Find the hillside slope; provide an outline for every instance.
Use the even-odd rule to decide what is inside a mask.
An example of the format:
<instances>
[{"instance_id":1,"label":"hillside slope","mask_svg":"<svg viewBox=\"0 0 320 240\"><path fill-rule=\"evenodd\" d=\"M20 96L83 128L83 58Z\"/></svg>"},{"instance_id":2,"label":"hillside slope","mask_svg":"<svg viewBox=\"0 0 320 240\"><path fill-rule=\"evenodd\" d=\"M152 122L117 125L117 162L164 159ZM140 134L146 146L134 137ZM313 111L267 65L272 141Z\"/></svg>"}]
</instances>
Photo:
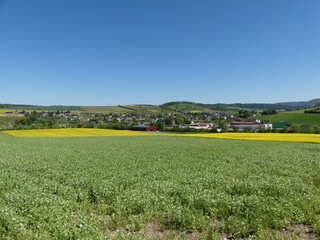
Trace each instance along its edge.
<instances>
[{"instance_id":1,"label":"hillside slope","mask_svg":"<svg viewBox=\"0 0 320 240\"><path fill-rule=\"evenodd\" d=\"M290 106L296 108L311 108L315 106L315 104L320 103L320 98L315 98L317 99L313 99L309 101L305 101L291 102L281 102L277 104L280 104Z\"/></svg>"}]
</instances>

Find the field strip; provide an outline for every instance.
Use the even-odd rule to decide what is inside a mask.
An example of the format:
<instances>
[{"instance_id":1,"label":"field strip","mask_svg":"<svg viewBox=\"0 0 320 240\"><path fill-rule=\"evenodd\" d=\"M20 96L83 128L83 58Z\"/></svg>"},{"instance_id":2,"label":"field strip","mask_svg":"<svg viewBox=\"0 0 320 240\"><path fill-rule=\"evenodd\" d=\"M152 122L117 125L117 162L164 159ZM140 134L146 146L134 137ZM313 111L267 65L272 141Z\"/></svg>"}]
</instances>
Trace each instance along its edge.
<instances>
[{"instance_id":1,"label":"field strip","mask_svg":"<svg viewBox=\"0 0 320 240\"><path fill-rule=\"evenodd\" d=\"M98 129L82 128L68 128L66 129L48 129L26 130L19 130L3 131L3 133L13 136L18 137L80 137L101 136L150 136L150 134L141 132L137 132L125 130Z\"/></svg>"},{"instance_id":2,"label":"field strip","mask_svg":"<svg viewBox=\"0 0 320 240\"><path fill-rule=\"evenodd\" d=\"M241 140L262 141L268 141L291 142L295 142L316 143L320 143L320 134L297 134L275 133L209 133L207 134L171 134L170 136L196 137L203 138L225 139L236 140Z\"/></svg>"},{"instance_id":3,"label":"field strip","mask_svg":"<svg viewBox=\"0 0 320 240\"><path fill-rule=\"evenodd\" d=\"M126 130L97 129L83 128L68 128L66 129L48 129L26 130L19 130L3 131L3 133L13 136L18 137L79 137L102 136L161 136L190 137L207 138L222 139L241 140L264 141L294 142L299 142L320 143L320 134L297 134L275 133L216 133L194 134L164 134L154 133L138 132Z\"/></svg>"}]
</instances>

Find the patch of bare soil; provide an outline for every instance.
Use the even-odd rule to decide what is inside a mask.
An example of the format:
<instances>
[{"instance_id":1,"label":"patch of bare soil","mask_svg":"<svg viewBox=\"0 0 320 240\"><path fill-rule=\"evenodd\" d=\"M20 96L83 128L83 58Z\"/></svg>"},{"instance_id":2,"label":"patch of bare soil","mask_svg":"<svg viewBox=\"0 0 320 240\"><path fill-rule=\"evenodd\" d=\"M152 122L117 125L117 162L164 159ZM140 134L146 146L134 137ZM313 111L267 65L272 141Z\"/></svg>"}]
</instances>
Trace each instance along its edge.
<instances>
[{"instance_id":1,"label":"patch of bare soil","mask_svg":"<svg viewBox=\"0 0 320 240\"><path fill-rule=\"evenodd\" d=\"M284 238L283 239L290 239L309 240L319 240L320 238L320 237L318 234L314 233L311 227L312 226L304 225L294 225L286 229L282 229L280 232L280 236Z\"/></svg>"},{"instance_id":2,"label":"patch of bare soil","mask_svg":"<svg viewBox=\"0 0 320 240\"><path fill-rule=\"evenodd\" d=\"M132 232L125 228L120 228L116 230L110 231L105 235L114 236L121 234L128 235L135 234L135 236L140 236L152 240L167 240L171 239L180 240L184 239L186 240L207 239L211 239L230 240L235 238L229 236L225 233L218 233L217 230L220 223L219 221L213 221L210 225L210 229L202 232L194 231L186 231L182 232L178 230L172 229L164 229L161 225L154 221L150 221L144 228L137 232ZM292 239L299 240L320 240L320 236L318 234L314 233L312 227L307 225L293 225L289 227L279 230L271 230L271 235L265 238L272 240L274 236L278 237L275 239L292 240ZM249 240L252 238L248 237L246 238L236 238L243 240ZM209 231L212 232L211 236Z\"/></svg>"},{"instance_id":3,"label":"patch of bare soil","mask_svg":"<svg viewBox=\"0 0 320 240\"><path fill-rule=\"evenodd\" d=\"M200 238L201 233L197 232L188 231L186 232L181 232L177 230L173 230L169 229L161 230L160 225L154 222L150 222L144 229L140 230L141 234L146 236L150 239L180 239L195 240Z\"/></svg>"}]
</instances>

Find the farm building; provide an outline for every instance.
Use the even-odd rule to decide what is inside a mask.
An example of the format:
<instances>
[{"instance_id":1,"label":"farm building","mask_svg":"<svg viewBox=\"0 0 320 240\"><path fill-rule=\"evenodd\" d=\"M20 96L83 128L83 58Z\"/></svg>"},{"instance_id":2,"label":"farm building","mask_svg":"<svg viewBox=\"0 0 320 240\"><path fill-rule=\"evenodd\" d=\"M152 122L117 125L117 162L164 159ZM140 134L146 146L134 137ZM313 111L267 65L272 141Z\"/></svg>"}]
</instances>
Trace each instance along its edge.
<instances>
[{"instance_id":1,"label":"farm building","mask_svg":"<svg viewBox=\"0 0 320 240\"><path fill-rule=\"evenodd\" d=\"M253 131L257 131L259 127L260 124L256 122L232 122L230 125L231 129L232 127L236 127L239 131L243 131L245 129L250 127Z\"/></svg>"},{"instance_id":2,"label":"farm building","mask_svg":"<svg viewBox=\"0 0 320 240\"><path fill-rule=\"evenodd\" d=\"M138 126L134 126L130 129L132 130L137 131L157 131L157 127L153 126L139 125Z\"/></svg>"},{"instance_id":3,"label":"farm building","mask_svg":"<svg viewBox=\"0 0 320 240\"><path fill-rule=\"evenodd\" d=\"M264 129L272 129L272 124L260 124L259 122L253 121L247 121L245 122L232 122L229 127L231 128L236 127L239 131L243 131L245 129L250 127L253 131L258 131L260 126L261 127Z\"/></svg>"},{"instance_id":4,"label":"farm building","mask_svg":"<svg viewBox=\"0 0 320 240\"><path fill-rule=\"evenodd\" d=\"M284 121L278 121L280 122L276 122L272 123L273 128L287 128L292 126L293 124L292 122Z\"/></svg>"},{"instance_id":5,"label":"farm building","mask_svg":"<svg viewBox=\"0 0 320 240\"><path fill-rule=\"evenodd\" d=\"M214 127L214 124L210 123L193 123L189 125L189 128L198 129L210 129Z\"/></svg>"}]
</instances>

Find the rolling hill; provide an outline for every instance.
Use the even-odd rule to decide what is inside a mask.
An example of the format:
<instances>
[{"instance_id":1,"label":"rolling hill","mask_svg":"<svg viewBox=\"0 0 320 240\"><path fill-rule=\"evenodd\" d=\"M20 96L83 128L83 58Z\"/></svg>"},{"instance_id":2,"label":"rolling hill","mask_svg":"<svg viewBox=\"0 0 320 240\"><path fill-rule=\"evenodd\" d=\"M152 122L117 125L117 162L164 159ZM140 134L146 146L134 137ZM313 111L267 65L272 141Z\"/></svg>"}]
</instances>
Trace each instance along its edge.
<instances>
[{"instance_id":1,"label":"rolling hill","mask_svg":"<svg viewBox=\"0 0 320 240\"><path fill-rule=\"evenodd\" d=\"M312 108L318 103L320 103L320 98L315 98L317 99L313 99L309 101L305 101L291 102L284 102L278 103L276 104L280 104L296 108Z\"/></svg>"},{"instance_id":2,"label":"rolling hill","mask_svg":"<svg viewBox=\"0 0 320 240\"><path fill-rule=\"evenodd\" d=\"M280 111L291 111L313 107L320 102L320 98L316 98L309 101L293 102L282 102L270 104L262 103L238 103L228 104L220 103L210 104L198 103L186 101L175 101L169 102L159 105L138 104L134 105L101 106L63 106L59 105L47 106L30 105L18 104L0 104L0 109L23 110L50 111L54 111L58 110L63 111L81 111L96 112L109 113L134 112L157 113L179 112L182 113L194 111L217 111L236 112L241 109L256 110L256 111L263 110L272 109Z\"/></svg>"}]
</instances>

